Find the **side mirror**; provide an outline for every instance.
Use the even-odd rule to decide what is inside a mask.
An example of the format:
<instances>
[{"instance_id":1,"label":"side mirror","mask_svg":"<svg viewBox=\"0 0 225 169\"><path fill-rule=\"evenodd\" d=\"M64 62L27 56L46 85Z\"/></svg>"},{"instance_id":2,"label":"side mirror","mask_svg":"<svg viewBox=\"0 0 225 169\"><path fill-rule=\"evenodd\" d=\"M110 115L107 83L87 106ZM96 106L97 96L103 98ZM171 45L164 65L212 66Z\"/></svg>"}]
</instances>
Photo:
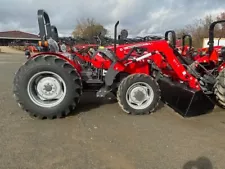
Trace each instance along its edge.
<instances>
[{"instance_id":1,"label":"side mirror","mask_svg":"<svg viewBox=\"0 0 225 169\"><path fill-rule=\"evenodd\" d=\"M99 32L99 37L102 36L104 37L106 34L106 29L105 31L104 29Z\"/></svg>"},{"instance_id":2,"label":"side mirror","mask_svg":"<svg viewBox=\"0 0 225 169\"><path fill-rule=\"evenodd\" d=\"M128 31L126 29L122 29L124 30L121 30L120 38L122 39L126 39L128 36Z\"/></svg>"}]
</instances>

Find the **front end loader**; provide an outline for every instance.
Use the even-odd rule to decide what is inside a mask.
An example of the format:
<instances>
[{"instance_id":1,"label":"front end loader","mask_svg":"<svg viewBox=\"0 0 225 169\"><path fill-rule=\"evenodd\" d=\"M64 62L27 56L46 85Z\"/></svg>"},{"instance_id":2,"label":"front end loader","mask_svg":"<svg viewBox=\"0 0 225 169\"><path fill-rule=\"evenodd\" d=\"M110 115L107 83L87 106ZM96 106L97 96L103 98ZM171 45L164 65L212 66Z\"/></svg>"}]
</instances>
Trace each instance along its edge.
<instances>
[{"instance_id":1,"label":"front end loader","mask_svg":"<svg viewBox=\"0 0 225 169\"><path fill-rule=\"evenodd\" d=\"M40 30L42 45L46 47L47 51L31 56L27 62L19 68L15 75L13 89L14 95L18 104L22 108L32 116L42 119L46 118L51 119L65 117L71 112L75 110L83 93L89 91L95 92L97 97L106 97L108 93L112 92L117 96L118 103L125 113L137 115L149 114L157 110L160 100L162 100L183 116L187 117L206 113L212 111L217 102L223 105L224 94L223 92L225 71L221 65L218 69L217 75L212 71L207 69L200 63L190 64L183 60L183 56L165 39L128 44L117 44L117 32L119 21L115 24L114 35L114 45L108 48L101 46L90 55L91 68L84 68L70 53L60 52L58 44L53 38L51 28L49 33ZM208 55L211 62L217 56L217 52L212 48L212 41L210 41L210 49ZM47 19L48 26L50 22L49 17L43 17ZM42 16L46 16L45 11L42 11Z\"/></svg>"}]
</instances>

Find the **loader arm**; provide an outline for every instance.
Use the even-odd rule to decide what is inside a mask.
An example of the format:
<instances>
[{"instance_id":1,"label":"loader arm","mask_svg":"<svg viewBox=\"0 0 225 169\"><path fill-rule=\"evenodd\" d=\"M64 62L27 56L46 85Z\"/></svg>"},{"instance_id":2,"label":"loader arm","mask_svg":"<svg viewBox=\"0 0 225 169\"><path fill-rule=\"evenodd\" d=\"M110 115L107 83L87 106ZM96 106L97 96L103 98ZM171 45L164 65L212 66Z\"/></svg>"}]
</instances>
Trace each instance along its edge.
<instances>
[{"instance_id":1,"label":"loader arm","mask_svg":"<svg viewBox=\"0 0 225 169\"><path fill-rule=\"evenodd\" d=\"M161 93L161 97L162 101L171 107L180 114L184 117L189 117L207 113L213 110L215 104L211 98L211 97L207 95L201 90L199 81L191 74L185 69L184 65L180 62L178 58L181 55L176 56L175 51L170 47L166 41L156 42L151 45L151 50L157 50L159 55L165 59L165 63L169 64L172 69L169 73L170 77L164 76L158 80L160 87ZM173 72L178 76L178 79L173 80ZM164 68L158 67L162 70ZM179 82L183 80L183 83ZM154 58L152 61L155 62Z\"/></svg>"},{"instance_id":2,"label":"loader arm","mask_svg":"<svg viewBox=\"0 0 225 169\"><path fill-rule=\"evenodd\" d=\"M170 47L166 41L160 41L152 43L151 44L149 47L150 50L151 48L151 51L155 50L159 52L162 58L164 58L171 67L175 73L179 78L180 80L188 83L189 87L193 89L200 90L200 86L197 79L187 71L183 64L182 64L174 53L174 50Z\"/></svg>"},{"instance_id":3,"label":"loader arm","mask_svg":"<svg viewBox=\"0 0 225 169\"><path fill-rule=\"evenodd\" d=\"M151 52L158 51L157 55L160 55L156 57L152 56L148 59L151 59L157 65L161 64L164 59L166 64L167 63L172 69L169 74L167 69L166 71L165 66L159 66L160 69L162 69L162 72L167 72L166 74L168 75L168 74L172 76L170 77L174 77L174 74L182 81L186 82L189 86L189 87L193 89L200 90L200 86L197 79L187 71L184 65L188 65L189 64L185 61L183 57L177 58L180 56L176 56L176 55L172 46L170 46L166 40L159 40L157 41L147 42L135 44L131 46L127 46L122 49L125 50L129 50L133 47L138 46L144 48L146 48L148 52ZM117 50L119 54L119 52L121 50ZM158 59L153 59L156 58Z\"/></svg>"}]
</instances>

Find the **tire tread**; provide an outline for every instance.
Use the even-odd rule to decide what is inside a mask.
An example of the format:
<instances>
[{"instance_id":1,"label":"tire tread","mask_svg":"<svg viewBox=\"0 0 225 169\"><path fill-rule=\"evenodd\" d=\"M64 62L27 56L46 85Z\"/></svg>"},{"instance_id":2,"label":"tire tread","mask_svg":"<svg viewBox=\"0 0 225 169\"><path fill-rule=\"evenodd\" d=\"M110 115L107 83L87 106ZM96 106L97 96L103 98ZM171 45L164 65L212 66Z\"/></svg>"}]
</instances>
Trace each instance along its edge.
<instances>
[{"instance_id":1,"label":"tire tread","mask_svg":"<svg viewBox=\"0 0 225 169\"><path fill-rule=\"evenodd\" d=\"M149 114L155 111L159 105L159 104L161 97L160 92L161 92L158 84L152 77L145 74L143 74L139 73L141 74L132 74L123 79L117 91L117 97L118 103L122 110L128 114L136 115L140 115ZM156 104L150 109L146 112L142 111L143 112L135 111L136 110L131 111L128 105L124 104L124 100L122 98L123 92L126 87L127 89L127 85L131 84L133 82L131 81L136 81L138 79L145 79L147 78L151 79L152 83L153 81L155 86L156 86L156 90L155 94L157 94L156 99Z\"/></svg>"},{"instance_id":2,"label":"tire tread","mask_svg":"<svg viewBox=\"0 0 225 169\"><path fill-rule=\"evenodd\" d=\"M218 106L224 109L225 109L225 69L223 69L219 74L219 75L216 80L216 82L214 88L214 92L215 96Z\"/></svg>"},{"instance_id":3,"label":"tire tread","mask_svg":"<svg viewBox=\"0 0 225 169\"><path fill-rule=\"evenodd\" d=\"M81 79L79 74L73 66L68 63L64 60L55 56L48 55L46 56L39 56L31 59L27 61L24 65L19 68L15 75L13 82L13 89L14 97L16 101L21 108L23 110L27 112L30 116L35 117L39 119L50 119L61 118L66 116L73 110L74 110L79 101L79 99L82 93L82 84ZM74 97L73 98L70 102L65 110L56 112L57 113L43 115L43 114L38 113L34 113L33 111L28 108L26 108L26 104L23 102L23 98L20 94L19 89L20 91L19 83L20 85L20 80L23 75L33 67L36 65L44 65L42 64L51 66L52 65L56 65L59 67L63 68L65 72L71 78L74 83L74 87L72 92L74 93Z\"/></svg>"}]
</instances>

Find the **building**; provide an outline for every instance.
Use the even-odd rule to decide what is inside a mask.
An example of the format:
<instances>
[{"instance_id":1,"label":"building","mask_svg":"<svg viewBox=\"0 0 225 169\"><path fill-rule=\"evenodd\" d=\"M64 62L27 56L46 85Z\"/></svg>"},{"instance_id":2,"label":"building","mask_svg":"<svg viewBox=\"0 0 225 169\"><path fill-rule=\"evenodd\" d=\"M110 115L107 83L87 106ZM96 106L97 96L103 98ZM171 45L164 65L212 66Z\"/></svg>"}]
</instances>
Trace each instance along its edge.
<instances>
[{"instance_id":1,"label":"building","mask_svg":"<svg viewBox=\"0 0 225 169\"><path fill-rule=\"evenodd\" d=\"M221 46L225 46L225 38L214 38L214 46L218 46L217 45ZM207 48L208 46L208 44L209 38L204 38L203 41L203 48Z\"/></svg>"},{"instance_id":2,"label":"building","mask_svg":"<svg viewBox=\"0 0 225 169\"><path fill-rule=\"evenodd\" d=\"M26 43L35 43L37 44L40 39L38 36L38 35L33 34L20 31L7 31L3 32L0 32L0 46L10 46L14 44L15 46L15 44L23 46Z\"/></svg>"}]
</instances>

